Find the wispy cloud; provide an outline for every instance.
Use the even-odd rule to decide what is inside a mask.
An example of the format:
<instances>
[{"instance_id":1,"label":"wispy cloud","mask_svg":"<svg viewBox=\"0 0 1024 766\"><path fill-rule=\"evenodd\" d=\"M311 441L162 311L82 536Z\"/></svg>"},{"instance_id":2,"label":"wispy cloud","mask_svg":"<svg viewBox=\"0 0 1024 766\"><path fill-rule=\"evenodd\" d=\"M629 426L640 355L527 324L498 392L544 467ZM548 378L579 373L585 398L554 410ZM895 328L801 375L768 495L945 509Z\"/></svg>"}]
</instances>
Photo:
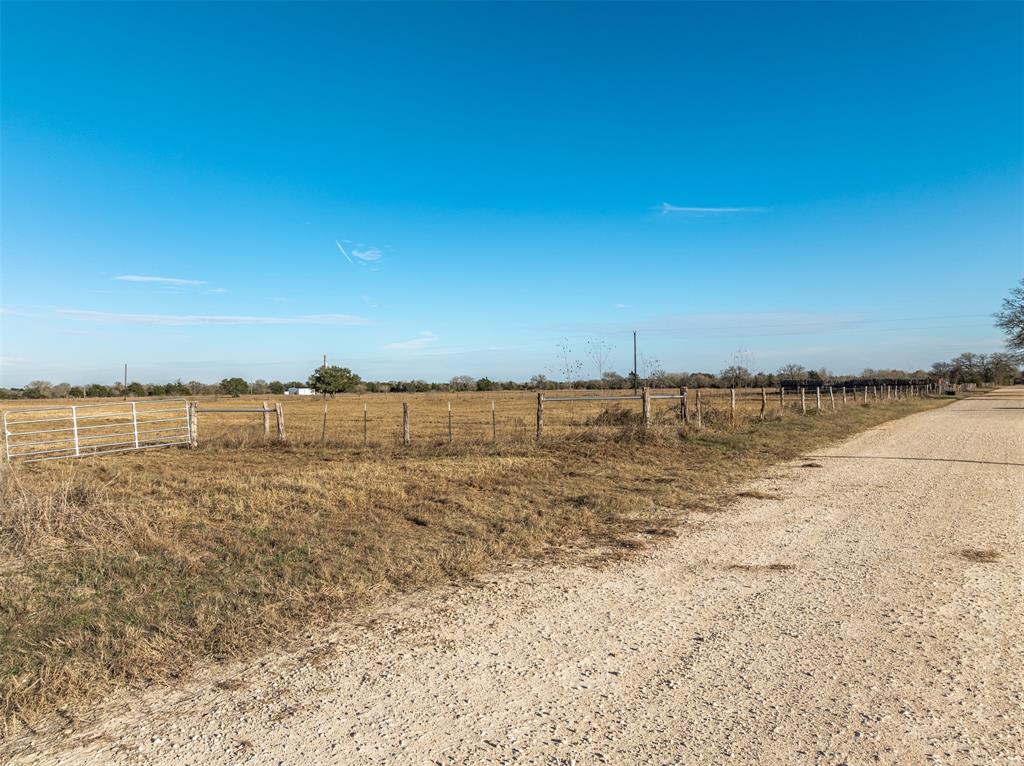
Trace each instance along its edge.
<instances>
[{"instance_id":1,"label":"wispy cloud","mask_svg":"<svg viewBox=\"0 0 1024 766\"><path fill-rule=\"evenodd\" d=\"M229 292L226 288L218 287L216 288L212 288L205 291L210 294L221 294Z\"/></svg>"},{"instance_id":2,"label":"wispy cloud","mask_svg":"<svg viewBox=\"0 0 1024 766\"><path fill-rule=\"evenodd\" d=\"M733 214L756 212L760 212L765 209L761 207L715 207L681 206L673 205L664 201L660 206L660 211L662 215L682 215L699 216Z\"/></svg>"},{"instance_id":3,"label":"wispy cloud","mask_svg":"<svg viewBox=\"0 0 1024 766\"><path fill-rule=\"evenodd\" d=\"M342 244L343 241L350 245L352 240L336 240L336 246L349 263L354 263L357 261L364 263L376 261L383 257L383 252L378 248L363 244L359 244L349 252Z\"/></svg>"},{"instance_id":4,"label":"wispy cloud","mask_svg":"<svg viewBox=\"0 0 1024 766\"><path fill-rule=\"evenodd\" d=\"M165 285L182 286L198 286L205 285L207 281L156 276L136 275L122 275L113 277L116 280L121 281L143 283L156 283Z\"/></svg>"},{"instance_id":5,"label":"wispy cloud","mask_svg":"<svg viewBox=\"0 0 1024 766\"><path fill-rule=\"evenodd\" d=\"M344 314L323 314L282 317L258 316L142 314L118 313L71 309L59 309L55 312L58 317L76 321L100 322L114 324L172 326L217 325L299 325L303 324L336 325L362 325L369 324L369 320L359 316Z\"/></svg>"},{"instance_id":6,"label":"wispy cloud","mask_svg":"<svg viewBox=\"0 0 1024 766\"><path fill-rule=\"evenodd\" d=\"M424 331L420 333L419 337L409 340L386 344L383 348L394 350L415 350L422 349L438 341L439 337L431 331Z\"/></svg>"},{"instance_id":7,"label":"wispy cloud","mask_svg":"<svg viewBox=\"0 0 1024 766\"><path fill-rule=\"evenodd\" d=\"M617 310L621 310L626 308L626 305L623 303L616 303L613 307Z\"/></svg>"}]
</instances>

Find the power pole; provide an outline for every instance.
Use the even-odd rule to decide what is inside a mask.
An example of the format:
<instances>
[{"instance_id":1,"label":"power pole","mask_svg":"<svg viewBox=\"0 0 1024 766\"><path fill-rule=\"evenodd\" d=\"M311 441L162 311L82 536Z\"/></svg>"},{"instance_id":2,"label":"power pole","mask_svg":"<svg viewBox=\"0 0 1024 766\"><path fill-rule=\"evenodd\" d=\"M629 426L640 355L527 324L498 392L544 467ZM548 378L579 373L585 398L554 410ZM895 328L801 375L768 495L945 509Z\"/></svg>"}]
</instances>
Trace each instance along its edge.
<instances>
[{"instance_id":1,"label":"power pole","mask_svg":"<svg viewBox=\"0 0 1024 766\"><path fill-rule=\"evenodd\" d=\"M633 369L634 383L634 395L638 394L638 380L637 357L637 332L633 330L633 347L634 365Z\"/></svg>"},{"instance_id":2,"label":"power pole","mask_svg":"<svg viewBox=\"0 0 1024 766\"><path fill-rule=\"evenodd\" d=\"M323 394L323 412L322 435L321 441L325 444L326 437L327 421L328 413L327 392L325 387ZM322 370L325 370L327 365L327 355L324 353Z\"/></svg>"}]
</instances>

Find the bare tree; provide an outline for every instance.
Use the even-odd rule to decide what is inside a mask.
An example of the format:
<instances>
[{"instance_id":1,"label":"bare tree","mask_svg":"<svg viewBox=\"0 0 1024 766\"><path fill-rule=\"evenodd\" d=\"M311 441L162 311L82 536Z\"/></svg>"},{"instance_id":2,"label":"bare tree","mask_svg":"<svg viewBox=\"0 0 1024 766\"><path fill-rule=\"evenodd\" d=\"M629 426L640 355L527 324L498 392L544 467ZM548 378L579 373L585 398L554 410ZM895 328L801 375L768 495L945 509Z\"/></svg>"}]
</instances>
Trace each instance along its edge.
<instances>
[{"instance_id":1,"label":"bare tree","mask_svg":"<svg viewBox=\"0 0 1024 766\"><path fill-rule=\"evenodd\" d=\"M593 364L597 373L597 377L602 388L605 387L605 376L608 360L614 348L613 346L600 339L592 339L587 342L587 349L586 354Z\"/></svg>"},{"instance_id":2,"label":"bare tree","mask_svg":"<svg viewBox=\"0 0 1024 766\"><path fill-rule=\"evenodd\" d=\"M1011 289L1010 294L1003 302L1001 311L995 313L996 325L1008 335L1007 347L1012 350L1019 350L1024 351L1024 279L1020 280L1020 285Z\"/></svg>"},{"instance_id":3,"label":"bare tree","mask_svg":"<svg viewBox=\"0 0 1024 766\"><path fill-rule=\"evenodd\" d=\"M559 371L567 388L571 388L574 380L578 380L582 372L582 362L575 358L574 352L568 339L564 338L557 346L559 354Z\"/></svg>"},{"instance_id":4,"label":"bare tree","mask_svg":"<svg viewBox=\"0 0 1024 766\"><path fill-rule=\"evenodd\" d=\"M808 371L803 365L795 364L787 364L780 367L777 374L781 377L787 379L802 380L808 378Z\"/></svg>"},{"instance_id":5,"label":"bare tree","mask_svg":"<svg viewBox=\"0 0 1024 766\"><path fill-rule=\"evenodd\" d=\"M641 351L638 364L640 369L637 372L639 380L642 385L646 385L650 382L649 378L654 377L653 373L657 373L659 377L664 376L661 363L657 358L649 357Z\"/></svg>"}]
</instances>

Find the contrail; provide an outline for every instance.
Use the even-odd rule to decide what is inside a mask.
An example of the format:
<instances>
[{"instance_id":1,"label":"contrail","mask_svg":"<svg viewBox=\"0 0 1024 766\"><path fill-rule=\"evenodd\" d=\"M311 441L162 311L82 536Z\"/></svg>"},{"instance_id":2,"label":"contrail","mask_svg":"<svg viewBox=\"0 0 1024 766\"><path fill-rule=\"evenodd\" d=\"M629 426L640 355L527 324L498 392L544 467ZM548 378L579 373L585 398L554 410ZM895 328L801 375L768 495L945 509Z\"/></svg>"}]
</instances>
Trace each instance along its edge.
<instances>
[{"instance_id":1,"label":"contrail","mask_svg":"<svg viewBox=\"0 0 1024 766\"><path fill-rule=\"evenodd\" d=\"M354 263L339 241L336 239L336 244L338 248L351 265Z\"/></svg>"}]
</instances>

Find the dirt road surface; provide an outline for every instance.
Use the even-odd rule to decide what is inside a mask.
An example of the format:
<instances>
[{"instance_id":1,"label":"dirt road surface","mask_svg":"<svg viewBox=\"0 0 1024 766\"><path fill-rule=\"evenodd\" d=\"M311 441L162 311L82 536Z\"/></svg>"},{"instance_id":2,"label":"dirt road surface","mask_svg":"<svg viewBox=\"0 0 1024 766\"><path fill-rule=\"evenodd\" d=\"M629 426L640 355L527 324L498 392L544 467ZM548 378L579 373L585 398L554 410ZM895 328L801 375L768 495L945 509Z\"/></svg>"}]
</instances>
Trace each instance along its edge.
<instances>
[{"instance_id":1,"label":"dirt road surface","mask_svg":"<svg viewBox=\"0 0 1024 766\"><path fill-rule=\"evenodd\" d=\"M727 512L695 516L675 540L608 566L512 567L469 586L404 599L360 625L309 638L307 651L235 668L232 676L208 676L174 692L156 690L112 703L101 724L18 756L17 763L112 764L430 764L526 763L705 764L1024 764L1024 601L1021 554L1024 528L1024 390L1007 390L887 424L825 451L776 469Z\"/></svg>"}]
</instances>

